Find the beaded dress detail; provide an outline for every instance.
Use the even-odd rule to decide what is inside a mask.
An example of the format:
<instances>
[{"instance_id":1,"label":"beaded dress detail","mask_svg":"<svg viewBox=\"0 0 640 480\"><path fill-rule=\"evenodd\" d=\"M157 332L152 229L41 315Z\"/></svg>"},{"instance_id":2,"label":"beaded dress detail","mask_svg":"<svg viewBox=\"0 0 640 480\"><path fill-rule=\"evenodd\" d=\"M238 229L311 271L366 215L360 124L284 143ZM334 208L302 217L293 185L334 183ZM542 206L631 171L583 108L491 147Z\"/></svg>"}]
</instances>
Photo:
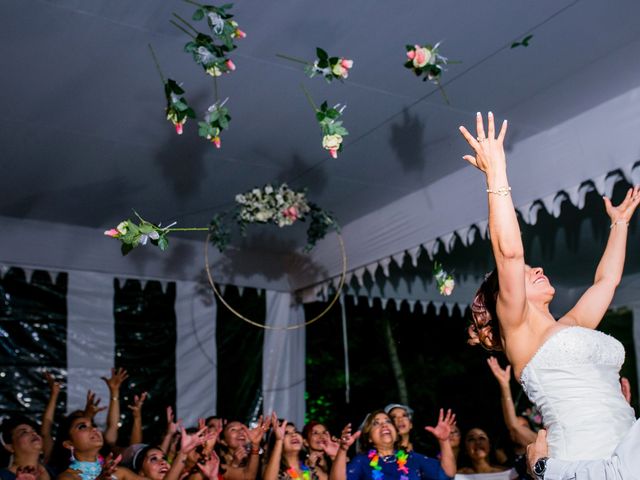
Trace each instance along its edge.
<instances>
[{"instance_id":1,"label":"beaded dress detail","mask_svg":"<svg viewBox=\"0 0 640 480\"><path fill-rule=\"evenodd\" d=\"M596 330L575 326L559 330L543 344L522 371L521 382L525 392L531 401L537 405L542 414L547 436L550 457L565 460L599 459L609 457L635 421L634 412L622 395L619 380L619 371L624 361L625 353L622 344L612 337Z\"/></svg>"}]
</instances>

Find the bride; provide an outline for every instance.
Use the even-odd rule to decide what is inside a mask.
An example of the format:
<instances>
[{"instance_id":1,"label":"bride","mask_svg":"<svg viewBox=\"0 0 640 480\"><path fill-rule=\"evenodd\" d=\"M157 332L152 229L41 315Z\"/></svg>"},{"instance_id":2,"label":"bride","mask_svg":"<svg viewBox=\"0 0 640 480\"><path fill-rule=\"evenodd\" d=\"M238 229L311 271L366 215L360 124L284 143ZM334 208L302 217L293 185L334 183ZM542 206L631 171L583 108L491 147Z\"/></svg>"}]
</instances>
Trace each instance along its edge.
<instances>
[{"instance_id":1,"label":"bride","mask_svg":"<svg viewBox=\"0 0 640 480\"><path fill-rule=\"evenodd\" d=\"M460 127L461 133L475 152L475 156L467 155L463 158L483 172L486 177L489 208L489 226L492 248L497 267L485 280L478 291L472 305L473 322L469 329L470 343L479 344L490 350L503 350L528 396L540 409L544 418L550 457L571 461L608 458L635 421L634 412L624 399L619 386L619 370L624 360L624 349L616 339L595 330L608 308L622 276L629 222L640 201L640 187L631 188L620 205L614 207L606 196L603 202L611 222L610 234L604 253L596 270L594 282L573 308L557 321L548 310L555 290L541 268L526 266L520 232L508 182L503 144L507 128L505 120L496 138L494 116L489 112L486 136L482 117L479 112L476 120L477 136L472 136L465 127ZM640 447L640 437L633 441Z\"/></svg>"}]
</instances>

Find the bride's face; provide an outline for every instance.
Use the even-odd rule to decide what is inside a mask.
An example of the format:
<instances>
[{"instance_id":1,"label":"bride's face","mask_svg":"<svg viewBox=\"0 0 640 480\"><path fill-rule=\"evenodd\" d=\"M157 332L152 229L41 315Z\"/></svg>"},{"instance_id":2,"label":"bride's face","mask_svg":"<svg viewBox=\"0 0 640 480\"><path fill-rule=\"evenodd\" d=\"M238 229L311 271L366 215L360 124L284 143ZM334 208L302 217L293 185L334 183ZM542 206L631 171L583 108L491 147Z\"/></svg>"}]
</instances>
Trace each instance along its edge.
<instances>
[{"instance_id":1,"label":"bride's face","mask_svg":"<svg viewBox=\"0 0 640 480\"><path fill-rule=\"evenodd\" d=\"M535 302L549 303L553 298L555 291L548 278L544 274L542 267L531 267L525 264L525 286L526 296L528 300Z\"/></svg>"}]
</instances>

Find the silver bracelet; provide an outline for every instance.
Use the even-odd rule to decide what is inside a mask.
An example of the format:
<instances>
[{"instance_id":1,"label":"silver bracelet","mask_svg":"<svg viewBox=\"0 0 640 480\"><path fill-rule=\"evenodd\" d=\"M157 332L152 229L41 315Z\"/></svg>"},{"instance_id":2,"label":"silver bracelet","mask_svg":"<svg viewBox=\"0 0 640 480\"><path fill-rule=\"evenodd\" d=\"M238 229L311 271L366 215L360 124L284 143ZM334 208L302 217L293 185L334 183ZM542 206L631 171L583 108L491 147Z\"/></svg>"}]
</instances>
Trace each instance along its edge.
<instances>
[{"instance_id":1,"label":"silver bracelet","mask_svg":"<svg viewBox=\"0 0 640 480\"><path fill-rule=\"evenodd\" d=\"M610 225L610 229L611 229L615 228L613 227L619 224L623 224L627 226L629 226L629 222L623 220L619 220L619 221L614 222Z\"/></svg>"},{"instance_id":2,"label":"silver bracelet","mask_svg":"<svg viewBox=\"0 0 640 480\"><path fill-rule=\"evenodd\" d=\"M510 186L505 186L501 187L498 187L500 188L494 190L492 189L486 189L486 192L492 194L500 195L501 196L506 196L510 194L511 188Z\"/></svg>"}]
</instances>

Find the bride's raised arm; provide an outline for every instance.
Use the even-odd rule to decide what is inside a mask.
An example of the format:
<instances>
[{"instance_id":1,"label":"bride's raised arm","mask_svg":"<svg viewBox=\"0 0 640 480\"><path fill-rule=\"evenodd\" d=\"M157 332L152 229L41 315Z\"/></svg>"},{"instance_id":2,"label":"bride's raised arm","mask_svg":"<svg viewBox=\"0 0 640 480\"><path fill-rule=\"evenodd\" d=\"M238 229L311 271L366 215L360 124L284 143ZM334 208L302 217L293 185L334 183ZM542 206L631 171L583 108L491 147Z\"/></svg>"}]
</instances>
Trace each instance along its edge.
<instances>
[{"instance_id":1,"label":"bride's raised arm","mask_svg":"<svg viewBox=\"0 0 640 480\"><path fill-rule=\"evenodd\" d=\"M497 304L497 312L501 328L507 330L517 328L525 322L527 306L525 290L525 274L524 251L519 227L511 195L506 169L506 161L503 144L508 124L505 120L497 137L495 136L494 115L489 111L487 134L485 134L482 115L478 112L476 120L477 137L472 136L466 128L461 126L460 131L475 153L475 156L467 155L462 157L485 174L489 207L489 228L493 252L497 266L499 289Z\"/></svg>"},{"instance_id":2,"label":"bride's raised arm","mask_svg":"<svg viewBox=\"0 0 640 480\"><path fill-rule=\"evenodd\" d=\"M611 221L610 233L605 250L597 268L593 284L583 295L574 307L559 322L591 328L596 328L606 312L613 298L615 291L622 277L625 258L628 228L629 222L634 212L640 203L640 185L629 189L623 202L615 208L609 199L604 196L604 204Z\"/></svg>"}]
</instances>

